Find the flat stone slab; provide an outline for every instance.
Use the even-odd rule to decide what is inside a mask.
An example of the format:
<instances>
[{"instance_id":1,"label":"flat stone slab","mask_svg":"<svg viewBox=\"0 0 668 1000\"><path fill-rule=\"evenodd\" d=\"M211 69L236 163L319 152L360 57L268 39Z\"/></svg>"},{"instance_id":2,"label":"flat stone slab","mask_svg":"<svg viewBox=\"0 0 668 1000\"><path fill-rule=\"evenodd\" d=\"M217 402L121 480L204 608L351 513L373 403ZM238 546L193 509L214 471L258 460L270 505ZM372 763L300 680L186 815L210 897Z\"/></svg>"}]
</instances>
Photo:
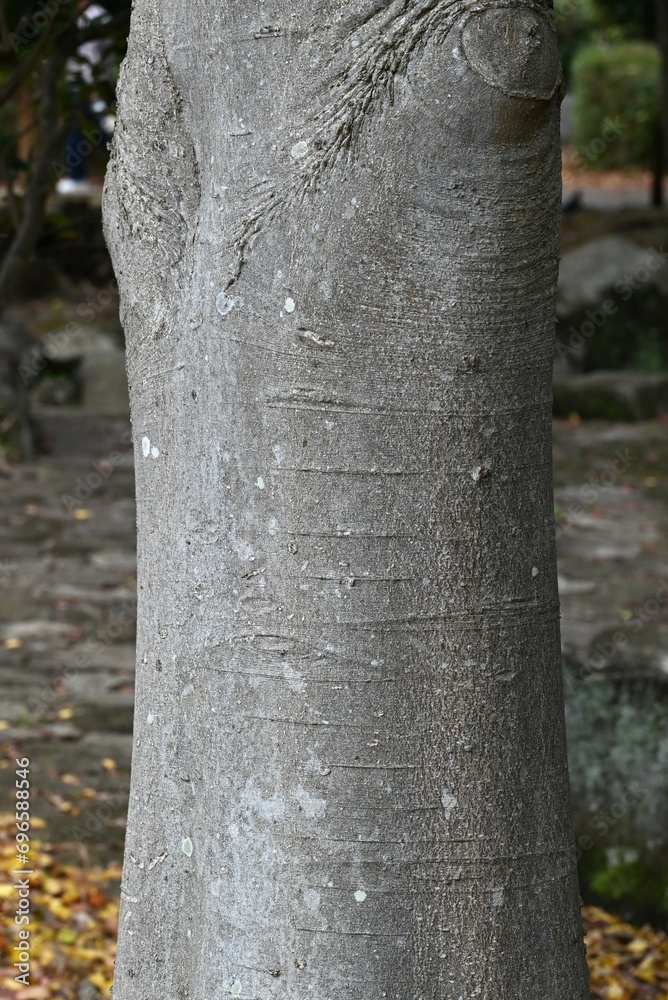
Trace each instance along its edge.
<instances>
[{"instance_id":1,"label":"flat stone slab","mask_svg":"<svg viewBox=\"0 0 668 1000\"><path fill-rule=\"evenodd\" d=\"M650 419L668 413L668 374L658 374L629 371L596 371L588 373L569 372L560 366L556 371L553 386L555 415L565 417L576 414L584 419L604 419L638 421Z\"/></svg>"}]
</instances>

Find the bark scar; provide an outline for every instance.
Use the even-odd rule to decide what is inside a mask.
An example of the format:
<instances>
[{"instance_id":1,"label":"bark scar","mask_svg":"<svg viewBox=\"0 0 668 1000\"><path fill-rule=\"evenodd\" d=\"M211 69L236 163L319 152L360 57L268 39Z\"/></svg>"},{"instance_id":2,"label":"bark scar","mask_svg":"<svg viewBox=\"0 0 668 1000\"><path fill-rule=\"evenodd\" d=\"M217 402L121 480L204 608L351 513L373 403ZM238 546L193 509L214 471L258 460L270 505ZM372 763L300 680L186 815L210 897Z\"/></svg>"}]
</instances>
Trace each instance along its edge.
<instances>
[{"instance_id":1,"label":"bark scar","mask_svg":"<svg viewBox=\"0 0 668 1000\"><path fill-rule=\"evenodd\" d=\"M507 10L525 11L546 24L546 30L551 30L545 15L550 6L547 0L419 0L394 0L389 5L380 7L354 25L354 30L341 39L338 47L344 58L334 57L330 65L331 82L329 99L321 110L303 126L304 139L291 147L295 170L287 183L278 188L274 187L253 207L234 232L227 249L234 252L233 269L225 287L226 291L238 281L247 262L253 241L279 211L302 203L306 197L316 194L323 182L330 177L336 166L350 160L354 154L362 131L384 105L393 103L395 80L406 75L410 65L429 42L443 43L450 30L468 14L467 23L476 15Z\"/></svg>"}]
</instances>

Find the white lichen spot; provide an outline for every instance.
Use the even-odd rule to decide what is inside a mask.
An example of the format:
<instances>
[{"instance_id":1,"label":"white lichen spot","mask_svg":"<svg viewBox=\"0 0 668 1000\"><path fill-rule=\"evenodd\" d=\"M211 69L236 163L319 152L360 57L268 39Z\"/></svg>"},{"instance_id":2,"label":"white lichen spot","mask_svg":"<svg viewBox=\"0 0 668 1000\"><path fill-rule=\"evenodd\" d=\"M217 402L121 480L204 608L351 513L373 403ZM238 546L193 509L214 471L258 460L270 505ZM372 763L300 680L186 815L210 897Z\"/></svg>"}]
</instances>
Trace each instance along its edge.
<instances>
[{"instance_id":1,"label":"white lichen spot","mask_svg":"<svg viewBox=\"0 0 668 1000\"><path fill-rule=\"evenodd\" d=\"M303 901L306 908L315 913L319 909L320 901L320 893L313 889L306 889L303 894Z\"/></svg>"},{"instance_id":2,"label":"white lichen spot","mask_svg":"<svg viewBox=\"0 0 668 1000\"><path fill-rule=\"evenodd\" d=\"M143 457L147 458L150 454L151 446L150 440L147 436L143 436L141 444Z\"/></svg>"},{"instance_id":3,"label":"white lichen spot","mask_svg":"<svg viewBox=\"0 0 668 1000\"><path fill-rule=\"evenodd\" d=\"M146 720L148 724L152 724L154 720L154 716L153 713L149 712L147 716L147 720Z\"/></svg>"},{"instance_id":4,"label":"white lichen spot","mask_svg":"<svg viewBox=\"0 0 668 1000\"><path fill-rule=\"evenodd\" d=\"M233 823L228 826L228 831L230 838L235 839L239 836L239 829L237 825Z\"/></svg>"},{"instance_id":5,"label":"white lichen spot","mask_svg":"<svg viewBox=\"0 0 668 1000\"><path fill-rule=\"evenodd\" d=\"M531 574L533 578L537 577L539 575L539 571L538 567L534 566L533 568L532 566Z\"/></svg>"},{"instance_id":6,"label":"white lichen spot","mask_svg":"<svg viewBox=\"0 0 668 1000\"><path fill-rule=\"evenodd\" d=\"M300 672L290 665L287 664L283 666L283 676L291 690L298 694L304 693L306 686L302 673Z\"/></svg>"},{"instance_id":7,"label":"white lichen spot","mask_svg":"<svg viewBox=\"0 0 668 1000\"><path fill-rule=\"evenodd\" d=\"M285 301L284 306L285 312L292 314L295 310L295 302L291 297L287 297Z\"/></svg>"},{"instance_id":8,"label":"white lichen spot","mask_svg":"<svg viewBox=\"0 0 668 1000\"><path fill-rule=\"evenodd\" d=\"M450 820L452 813L459 802L456 797L447 788L443 788L441 795L441 800L446 820Z\"/></svg>"},{"instance_id":9,"label":"white lichen spot","mask_svg":"<svg viewBox=\"0 0 668 1000\"><path fill-rule=\"evenodd\" d=\"M367 897L366 891L360 889L355 892L354 895L355 900L359 903L361 903L365 901Z\"/></svg>"},{"instance_id":10,"label":"white lichen spot","mask_svg":"<svg viewBox=\"0 0 668 1000\"><path fill-rule=\"evenodd\" d=\"M306 155L308 151L308 143L303 140L299 140L291 149L291 157L295 159L299 159Z\"/></svg>"},{"instance_id":11,"label":"white lichen spot","mask_svg":"<svg viewBox=\"0 0 668 1000\"><path fill-rule=\"evenodd\" d=\"M220 315L224 317L230 314L234 308L240 309L243 305L243 299L238 296L231 297L225 292L220 292L216 299L216 308Z\"/></svg>"},{"instance_id":12,"label":"white lichen spot","mask_svg":"<svg viewBox=\"0 0 668 1000\"><path fill-rule=\"evenodd\" d=\"M159 458L160 453L159 449L157 447L153 446L152 445L150 453L152 458L155 459Z\"/></svg>"},{"instance_id":13,"label":"white lichen spot","mask_svg":"<svg viewBox=\"0 0 668 1000\"><path fill-rule=\"evenodd\" d=\"M240 981L236 980L232 985L230 989L231 995L236 996L240 996L242 991L242 987Z\"/></svg>"},{"instance_id":14,"label":"white lichen spot","mask_svg":"<svg viewBox=\"0 0 668 1000\"><path fill-rule=\"evenodd\" d=\"M256 481L256 486L257 484L258 489L263 490L265 489L265 482L263 478L262 477L258 477Z\"/></svg>"},{"instance_id":15,"label":"white lichen spot","mask_svg":"<svg viewBox=\"0 0 668 1000\"><path fill-rule=\"evenodd\" d=\"M190 837L187 837L182 840L182 851L187 857L191 857L193 853L193 845L192 841Z\"/></svg>"},{"instance_id":16,"label":"white lichen spot","mask_svg":"<svg viewBox=\"0 0 668 1000\"><path fill-rule=\"evenodd\" d=\"M295 794L304 815L309 819L321 818L325 815L327 803L325 799L310 795L305 789L300 786L296 789Z\"/></svg>"},{"instance_id":17,"label":"white lichen spot","mask_svg":"<svg viewBox=\"0 0 668 1000\"><path fill-rule=\"evenodd\" d=\"M254 554L254 549L248 541L238 536L236 532L236 527L234 527L228 532L227 537L233 549L237 555L242 561L247 562L253 558Z\"/></svg>"},{"instance_id":18,"label":"white lichen spot","mask_svg":"<svg viewBox=\"0 0 668 1000\"><path fill-rule=\"evenodd\" d=\"M500 907L503 903L504 895L504 891L503 887L496 887L492 889L492 905L495 907Z\"/></svg>"},{"instance_id":19,"label":"white lichen spot","mask_svg":"<svg viewBox=\"0 0 668 1000\"><path fill-rule=\"evenodd\" d=\"M285 453L284 448L279 444L275 444L277 445L272 446L272 452L274 456L276 463L280 466L284 458Z\"/></svg>"}]
</instances>

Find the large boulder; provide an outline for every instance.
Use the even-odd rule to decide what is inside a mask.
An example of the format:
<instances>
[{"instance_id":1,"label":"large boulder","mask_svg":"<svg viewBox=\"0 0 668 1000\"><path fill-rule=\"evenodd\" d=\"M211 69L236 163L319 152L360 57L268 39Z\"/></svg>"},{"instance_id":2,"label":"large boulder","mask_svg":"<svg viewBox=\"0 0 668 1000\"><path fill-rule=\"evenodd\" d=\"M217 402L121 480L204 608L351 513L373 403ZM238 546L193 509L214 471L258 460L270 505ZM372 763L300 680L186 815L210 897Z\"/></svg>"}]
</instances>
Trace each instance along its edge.
<instances>
[{"instance_id":1,"label":"large boulder","mask_svg":"<svg viewBox=\"0 0 668 1000\"><path fill-rule=\"evenodd\" d=\"M606 236L591 241L564 255L561 262L557 294L557 315L559 319L569 319L585 309L597 309L607 298L626 301L624 297L643 288L657 287L663 295L668 294L668 269L663 248L645 249L620 236Z\"/></svg>"},{"instance_id":2,"label":"large boulder","mask_svg":"<svg viewBox=\"0 0 668 1000\"><path fill-rule=\"evenodd\" d=\"M574 412L585 418L640 420L660 415L668 410L668 260L661 247L646 249L618 236L609 236L594 240L565 255L562 261L558 288L554 383L555 414L566 416Z\"/></svg>"}]
</instances>

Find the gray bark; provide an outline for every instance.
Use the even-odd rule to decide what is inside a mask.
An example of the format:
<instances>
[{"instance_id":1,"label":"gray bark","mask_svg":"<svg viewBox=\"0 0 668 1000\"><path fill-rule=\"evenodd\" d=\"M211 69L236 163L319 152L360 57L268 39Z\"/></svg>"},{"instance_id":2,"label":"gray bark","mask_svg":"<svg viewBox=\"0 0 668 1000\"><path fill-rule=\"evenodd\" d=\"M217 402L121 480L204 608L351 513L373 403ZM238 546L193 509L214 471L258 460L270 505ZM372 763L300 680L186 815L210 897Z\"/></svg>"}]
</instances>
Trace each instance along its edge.
<instances>
[{"instance_id":1,"label":"gray bark","mask_svg":"<svg viewBox=\"0 0 668 1000\"><path fill-rule=\"evenodd\" d=\"M554 33L545 6L464 0L271 0L263 7L240 0L137 0L120 93L120 116L105 197L106 231L122 293L138 471L139 597L137 713L115 1000L220 998L582 1000L588 995L569 809L562 696L550 460L551 373L560 204L559 67Z\"/></svg>"}]
</instances>

